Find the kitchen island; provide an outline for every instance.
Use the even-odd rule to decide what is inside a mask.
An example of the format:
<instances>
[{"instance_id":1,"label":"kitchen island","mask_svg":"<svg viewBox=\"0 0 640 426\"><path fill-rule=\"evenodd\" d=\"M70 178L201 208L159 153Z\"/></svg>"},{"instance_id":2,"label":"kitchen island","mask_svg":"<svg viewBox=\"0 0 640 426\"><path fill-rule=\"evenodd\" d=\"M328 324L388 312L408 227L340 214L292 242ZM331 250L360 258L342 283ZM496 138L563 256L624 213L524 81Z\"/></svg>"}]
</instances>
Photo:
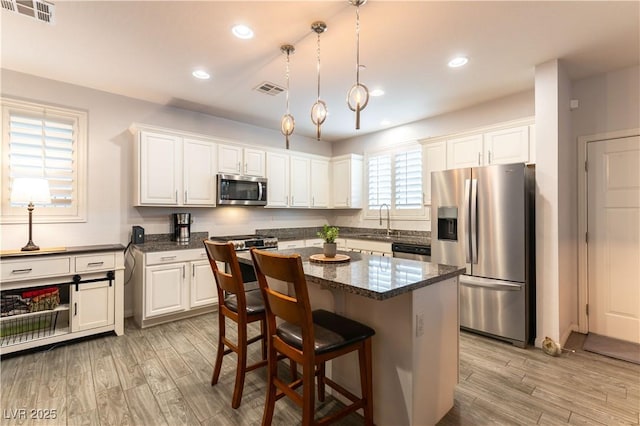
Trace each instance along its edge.
<instances>
[{"instance_id":1,"label":"kitchen island","mask_svg":"<svg viewBox=\"0 0 640 426\"><path fill-rule=\"evenodd\" d=\"M310 255L322 252L318 247L277 251L282 254L300 253L309 288L311 307L330 310L366 324L376 330L372 346L373 352L374 422L380 425L434 425L453 407L455 386L458 381L458 355L459 325L458 276L464 272L464 268L390 257L351 252L342 252L352 258L349 262L337 264L322 264L308 261ZM359 394L359 380L356 354L351 354L332 362L326 372L354 393ZM238 253L240 263L251 264L250 253Z\"/></svg>"}]
</instances>

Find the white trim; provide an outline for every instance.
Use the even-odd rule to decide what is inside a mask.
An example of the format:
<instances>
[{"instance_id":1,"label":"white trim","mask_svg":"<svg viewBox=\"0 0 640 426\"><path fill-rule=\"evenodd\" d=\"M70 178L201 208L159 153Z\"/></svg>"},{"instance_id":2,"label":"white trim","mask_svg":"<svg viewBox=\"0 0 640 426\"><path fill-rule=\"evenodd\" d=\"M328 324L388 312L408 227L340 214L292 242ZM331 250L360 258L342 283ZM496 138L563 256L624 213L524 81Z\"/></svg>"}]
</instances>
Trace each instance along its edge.
<instances>
[{"instance_id":1,"label":"white trim","mask_svg":"<svg viewBox=\"0 0 640 426\"><path fill-rule=\"evenodd\" d=\"M3 197L7 197L4 179L8 179L8 165L7 160L8 150L5 152L5 146L8 142L9 135L5 133L10 130L4 126L8 119L8 115L11 110L20 110L41 115L45 112L60 117L65 117L71 119L76 127L75 143L76 181L75 202L77 207L75 214L43 214L43 209L36 209L33 218L33 223L62 223L87 222L88 198L87 194L88 130L88 112L84 110L44 103L27 101L13 98L0 97L0 104L2 111L2 123L3 131L0 142L3 151L2 162L2 171L0 175L0 186ZM23 208L6 207L2 199L2 213L0 217L0 224L28 223L28 217Z\"/></svg>"},{"instance_id":2,"label":"white trim","mask_svg":"<svg viewBox=\"0 0 640 426\"><path fill-rule=\"evenodd\" d=\"M588 302L588 257L587 244L585 240L585 236L588 228L587 181L587 172L584 166L587 159L587 143L622 138L640 136L640 128L623 130L603 133L578 137L578 320L577 331L584 334L588 333L588 318L586 312L586 306Z\"/></svg>"}]
</instances>

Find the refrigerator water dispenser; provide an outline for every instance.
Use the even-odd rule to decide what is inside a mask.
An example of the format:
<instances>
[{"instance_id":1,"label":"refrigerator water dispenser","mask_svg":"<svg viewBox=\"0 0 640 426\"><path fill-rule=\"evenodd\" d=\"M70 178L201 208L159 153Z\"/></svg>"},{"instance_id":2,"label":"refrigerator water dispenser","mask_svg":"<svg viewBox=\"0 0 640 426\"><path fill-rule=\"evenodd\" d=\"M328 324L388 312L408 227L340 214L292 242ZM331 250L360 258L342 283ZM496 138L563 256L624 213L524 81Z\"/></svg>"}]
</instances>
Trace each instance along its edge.
<instances>
[{"instance_id":1,"label":"refrigerator water dispenser","mask_svg":"<svg viewBox=\"0 0 640 426\"><path fill-rule=\"evenodd\" d=\"M457 227L458 223L458 207L438 207L438 240L453 241L458 241L458 231Z\"/></svg>"}]
</instances>

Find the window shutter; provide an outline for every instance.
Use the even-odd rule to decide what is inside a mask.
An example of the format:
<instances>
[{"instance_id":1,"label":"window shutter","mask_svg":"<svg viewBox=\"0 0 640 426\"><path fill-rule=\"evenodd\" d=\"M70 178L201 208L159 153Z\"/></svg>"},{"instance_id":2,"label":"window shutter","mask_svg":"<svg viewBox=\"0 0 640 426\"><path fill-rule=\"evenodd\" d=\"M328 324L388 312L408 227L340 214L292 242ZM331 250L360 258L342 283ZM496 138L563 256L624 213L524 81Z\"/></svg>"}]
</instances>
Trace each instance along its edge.
<instances>
[{"instance_id":1,"label":"window shutter","mask_svg":"<svg viewBox=\"0 0 640 426\"><path fill-rule=\"evenodd\" d=\"M368 182L368 209L374 209L378 208L385 203L391 206L392 179L391 158L389 154L385 155L372 156L368 158L367 168L368 172L367 176Z\"/></svg>"},{"instance_id":2,"label":"window shutter","mask_svg":"<svg viewBox=\"0 0 640 426\"><path fill-rule=\"evenodd\" d=\"M422 187L422 149L417 149L395 154L395 209L417 209L421 207L423 202L422 198L423 194Z\"/></svg>"},{"instance_id":3,"label":"window shutter","mask_svg":"<svg viewBox=\"0 0 640 426\"><path fill-rule=\"evenodd\" d=\"M75 202L74 197L76 182L74 167L75 159L74 130L74 124L72 120L42 118L11 112L9 116L9 175L11 179L19 177L45 177L49 183L52 201L44 207L66 208L72 207Z\"/></svg>"}]
</instances>

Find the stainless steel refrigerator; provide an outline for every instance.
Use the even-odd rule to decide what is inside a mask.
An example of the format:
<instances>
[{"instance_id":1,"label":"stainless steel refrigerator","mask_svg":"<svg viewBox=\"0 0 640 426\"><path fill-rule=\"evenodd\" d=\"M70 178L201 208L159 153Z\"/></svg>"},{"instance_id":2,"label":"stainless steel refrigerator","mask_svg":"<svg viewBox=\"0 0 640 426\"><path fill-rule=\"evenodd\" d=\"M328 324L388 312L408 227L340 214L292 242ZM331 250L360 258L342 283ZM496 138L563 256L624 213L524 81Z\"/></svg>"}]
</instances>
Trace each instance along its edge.
<instances>
[{"instance_id":1,"label":"stainless steel refrigerator","mask_svg":"<svg viewBox=\"0 0 640 426\"><path fill-rule=\"evenodd\" d=\"M460 277L460 323L463 328L509 341L518 346L526 346L534 336L535 313L534 216L534 168L521 163L449 170L432 172L432 196L431 215L432 263L466 266L466 274Z\"/></svg>"}]
</instances>

